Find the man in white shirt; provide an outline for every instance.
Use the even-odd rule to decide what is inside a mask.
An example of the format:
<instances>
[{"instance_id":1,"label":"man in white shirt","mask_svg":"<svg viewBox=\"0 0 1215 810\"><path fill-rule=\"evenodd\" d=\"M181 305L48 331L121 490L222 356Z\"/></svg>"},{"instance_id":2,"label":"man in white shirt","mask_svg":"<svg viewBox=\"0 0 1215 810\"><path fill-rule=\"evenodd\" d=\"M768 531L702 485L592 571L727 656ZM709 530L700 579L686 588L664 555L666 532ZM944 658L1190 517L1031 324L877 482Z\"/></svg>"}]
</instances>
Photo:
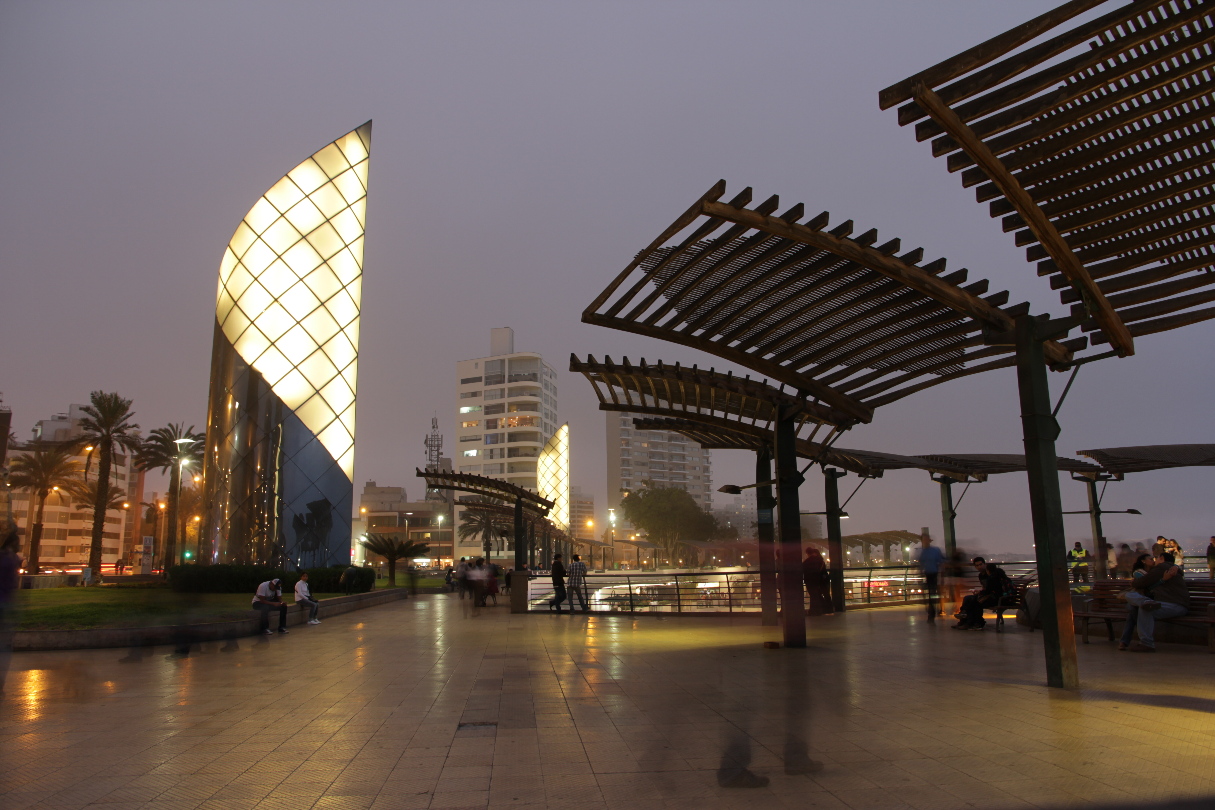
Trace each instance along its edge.
<instances>
[{"instance_id":1,"label":"man in white shirt","mask_svg":"<svg viewBox=\"0 0 1215 810\"><path fill-rule=\"evenodd\" d=\"M300 577L295 586L295 602L302 608L308 608L310 612L308 624L316 625L321 623L317 617L319 609L319 602L312 597L308 583L308 576L307 572L301 572Z\"/></svg>"},{"instance_id":2,"label":"man in white shirt","mask_svg":"<svg viewBox=\"0 0 1215 810\"><path fill-rule=\"evenodd\" d=\"M286 628L287 614L287 605L283 602L281 594L281 580L276 578L259 585L252 603L253 608L261 612L260 631L265 635L273 634L269 627L269 615L271 610L277 608L279 613L279 622L278 633L283 634L289 633Z\"/></svg>"}]
</instances>

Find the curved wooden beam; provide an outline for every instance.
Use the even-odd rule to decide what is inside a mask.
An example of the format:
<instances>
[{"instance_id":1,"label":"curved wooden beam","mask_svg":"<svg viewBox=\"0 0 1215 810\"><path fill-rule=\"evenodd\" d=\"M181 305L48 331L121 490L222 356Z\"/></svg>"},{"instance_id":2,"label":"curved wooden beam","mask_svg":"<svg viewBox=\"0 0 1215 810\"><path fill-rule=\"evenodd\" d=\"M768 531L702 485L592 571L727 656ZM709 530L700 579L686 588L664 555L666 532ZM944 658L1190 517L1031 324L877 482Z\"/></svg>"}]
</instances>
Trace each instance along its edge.
<instances>
[{"instance_id":1,"label":"curved wooden beam","mask_svg":"<svg viewBox=\"0 0 1215 810\"><path fill-rule=\"evenodd\" d=\"M1112 346L1125 357L1134 354L1133 339L1129 330L1052 222L1014 176L991 150L931 88L918 82L913 89L916 101L983 171L1021 217L1060 271L1079 292L1086 307L1109 339ZM1061 362L1048 354L1048 358L1055 363Z\"/></svg>"}]
</instances>

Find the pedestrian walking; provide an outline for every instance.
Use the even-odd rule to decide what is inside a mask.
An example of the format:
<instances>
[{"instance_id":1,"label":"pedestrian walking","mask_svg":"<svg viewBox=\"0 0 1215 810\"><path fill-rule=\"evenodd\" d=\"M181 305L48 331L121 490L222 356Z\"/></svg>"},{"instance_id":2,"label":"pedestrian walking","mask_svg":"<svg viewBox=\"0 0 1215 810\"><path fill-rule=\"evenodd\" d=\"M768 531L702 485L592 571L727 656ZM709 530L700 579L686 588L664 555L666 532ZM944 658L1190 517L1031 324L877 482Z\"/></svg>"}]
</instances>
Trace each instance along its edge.
<instances>
[{"instance_id":1,"label":"pedestrian walking","mask_svg":"<svg viewBox=\"0 0 1215 810\"><path fill-rule=\"evenodd\" d=\"M1208 547L1206 553L1207 562L1210 579L1215 579L1215 536L1210 537L1210 538Z\"/></svg>"},{"instance_id":2,"label":"pedestrian walking","mask_svg":"<svg viewBox=\"0 0 1215 810\"><path fill-rule=\"evenodd\" d=\"M287 605L282 599L280 579L276 578L259 584L252 602L253 608L261 612L260 625L260 632L265 635L271 635L272 632L269 627L269 616L271 611L277 609L279 614L279 620L278 633L287 634L286 624L287 618Z\"/></svg>"},{"instance_id":3,"label":"pedestrian walking","mask_svg":"<svg viewBox=\"0 0 1215 810\"><path fill-rule=\"evenodd\" d=\"M461 557L455 571L456 586L462 600L468 595L469 587L469 582L468 575L470 567L468 559Z\"/></svg>"},{"instance_id":4,"label":"pedestrian walking","mask_svg":"<svg viewBox=\"0 0 1215 810\"><path fill-rule=\"evenodd\" d=\"M15 626L14 607L13 603L20 584L20 574L23 561L20 552L21 543L15 522L8 521L0 546L0 691L4 687L11 660Z\"/></svg>"},{"instance_id":5,"label":"pedestrian walking","mask_svg":"<svg viewBox=\"0 0 1215 810\"><path fill-rule=\"evenodd\" d=\"M300 573L300 577L294 588L296 604L300 606L301 610L306 609L310 611L308 620L308 624L317 625L321 623L318 618L319 606L319 602L313 598L310 592L310 587L308 583L309 574L305 571Z\"/></svg>"},{"instance_id":6,"label":"pedestrian walking","mask_svg":"<svg viewBox=\"0 0 1215 810\"><path fill-rule=\"evenodd\" d=\"M562 560L562 555L558 553L553 555L553 560L551 566L551 574L554 591L554 598L549 603L549 609L554 610L558 613L563 613L561 606L566 598L565 576L566 572Z\"/></svg>"},{"instance_id":7,"label":"pedestrian walking","mask_svg":"<svg viewBox=\"0 0 1215 810\"><path fill-rule=\"evenodd\" d=\"M928 623L935 623L935 619L940 610L940 602L939 579L945 561L943 552L932 545L932 538L926 528L922 530L920 539L921 545L918 556L918 563L925 582L927 617Z\"/></svg>"},{"instance_id":8,"label":"pedestrian walking","mask_svg":"<svg viewBox=\"0 0 1215 810\"><path fill-rule=\"evenodd\" d=\"M483 558L477 558L473 564L469 567L467 577L471 597L474 607L484 607L488 587L489 569Z\"/></svg>"},{"instance_id":9,"label":"pedestrian walking","mask_svg":"<svg viewBox=\"0 0 1215 810\"><path fill-rule=\"evenodd\" d=\"M568 570L568 583L570 612L574 613L574 596L577 595L581 611L585 613L588 612L588 603L586 589L586 579L587 569L586 564L581 561L580 556L574 554Z\"/></svg>"},{"instance_id":10,"label":"pedestrian walking","mask_svg":"<svg viewBox=\"0 0 1215 810\"><path fill-rule=\"evenodd\" d=\"M355 593L356 584L359 574L359 568L352 563L343 573L339 580L339 584L343 586L345 595L351 595Z\"/></svg>"},{"instance_id":11,"label":"pedestrian walking","mask_svg":"<svg viewBox=\"0 0 1215 810\"><path fill-rule=\"evenodd\" d=\"M826 563L818 549L811 545L806 551L806 556L802 563L803 573L803 579L808 595L808 615L819 616L834 612L830 592L830 580Z\"/></svg>"}]
</instances>

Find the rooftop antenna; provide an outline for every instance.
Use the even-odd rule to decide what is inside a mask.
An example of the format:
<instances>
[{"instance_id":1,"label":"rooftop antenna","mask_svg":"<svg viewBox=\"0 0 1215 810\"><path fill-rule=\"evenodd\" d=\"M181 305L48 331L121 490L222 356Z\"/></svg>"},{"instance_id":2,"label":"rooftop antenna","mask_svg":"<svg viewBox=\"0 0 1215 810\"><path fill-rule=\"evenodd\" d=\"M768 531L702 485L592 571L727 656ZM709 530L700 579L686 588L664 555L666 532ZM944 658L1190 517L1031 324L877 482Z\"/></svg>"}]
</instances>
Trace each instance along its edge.
<instances>
[{"instance_id":1,"label":"rooftop antenna","mask_svg":"<svg viewBox=\"0 0 1215 810\"><path fill-rule=\"evenodd\" d=\"M439 470L439 464L442 453L443 438L439 431L437 417L432 417L431 424L431 431L424 440L427 456L427 470L434 472Z\"/></svg>"}]
</instances>

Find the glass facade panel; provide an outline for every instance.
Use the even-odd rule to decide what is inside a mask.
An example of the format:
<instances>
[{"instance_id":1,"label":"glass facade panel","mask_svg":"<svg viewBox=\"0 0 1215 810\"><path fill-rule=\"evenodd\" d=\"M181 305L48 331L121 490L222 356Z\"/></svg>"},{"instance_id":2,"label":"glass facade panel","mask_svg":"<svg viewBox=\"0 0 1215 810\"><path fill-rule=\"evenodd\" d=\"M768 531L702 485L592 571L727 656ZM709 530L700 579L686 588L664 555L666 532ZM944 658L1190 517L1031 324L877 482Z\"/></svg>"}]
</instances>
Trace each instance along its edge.
<instances>
[{"instance_id":1,"label":"glass facade panel","mask_svg":"<svg viewBox=\"0 0 1215 810\"><path fill-rule=\"evenodd\" d=\"M367 164L371 127L369 122L319 151L290 171L257 201L238 227L221 264L213 352L204 480L205 512L204 536L212 562L259 563L295 567L346 564L350 554L358 317L361 304L361 265Z\"/></svg>"},{"instance_id":2,"label":"glass facade panel","mask_svg":"<svg viewBox=\"0 0 1215 810\"><path fill-rule=\"evenodd\" d=\"M538 494L554 503L547 517L562 531L569 531L570 509L570 483L569 434L568 424L562 424L544 446L537 461L536 470Z\"/></svg>"}]
</instances>

